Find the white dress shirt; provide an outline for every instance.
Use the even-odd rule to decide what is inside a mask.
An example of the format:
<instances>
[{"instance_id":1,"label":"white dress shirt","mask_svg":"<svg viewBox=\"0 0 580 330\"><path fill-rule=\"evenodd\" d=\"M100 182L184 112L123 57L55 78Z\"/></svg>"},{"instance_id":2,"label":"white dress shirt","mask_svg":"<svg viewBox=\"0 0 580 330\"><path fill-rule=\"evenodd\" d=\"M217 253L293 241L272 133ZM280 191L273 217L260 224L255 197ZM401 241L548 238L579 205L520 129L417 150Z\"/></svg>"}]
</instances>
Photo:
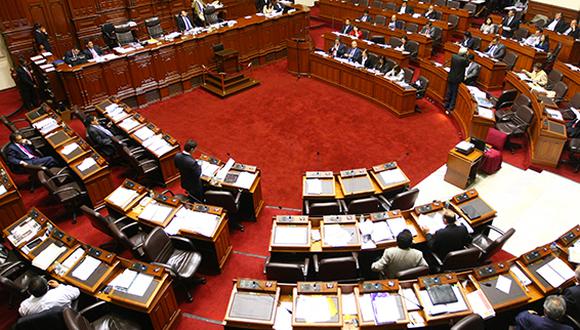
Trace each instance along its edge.
<instances>
[{"instance_id":1,"label":"white dress shirt","mask_svg":"<svg viewBox=\"0 0 580 330\"><path fill-rule=\"evenodd\" d=\"M78 288L68 285L60 284L55 288L48 290L46 294L41 297L37 297L31 296L22 302L19 308L20 315L23 316L39 313L54 307L63 307L67 306L70 307L72 300L78 299L80 292Z\"/></svg>"},{"instance_id":2,"label":"white dress shirt","mask_svg":"<svg viewBox=\"0 0 580 330\"><path fill-rule=\"evenodd\" d=\"M546 28L547 30L554 31L556 27L556 26L559 22L559 20L553 20L551 24L549 24Z\"/></svg>"},{"instance_id":3,"label":"white dress shirt","mask_svg":"<svg viewBox=\"0 0 580 330\"><path fill-rule=\"evenodd\" d=\"M406 6L402 6L399 11L399 14L405 14Z\"/></svg>"}]
</instances>

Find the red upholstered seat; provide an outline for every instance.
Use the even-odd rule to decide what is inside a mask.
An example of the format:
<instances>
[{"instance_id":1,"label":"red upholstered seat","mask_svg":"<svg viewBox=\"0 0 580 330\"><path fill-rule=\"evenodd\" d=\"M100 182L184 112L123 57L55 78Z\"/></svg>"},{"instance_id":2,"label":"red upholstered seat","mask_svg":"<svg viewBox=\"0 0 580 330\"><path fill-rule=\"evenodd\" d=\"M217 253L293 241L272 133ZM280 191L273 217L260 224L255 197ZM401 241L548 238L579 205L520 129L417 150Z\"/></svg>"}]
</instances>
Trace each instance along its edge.
<instances>
[{"instance_id":1,"label":"red upholstered seat","mask_svg":"<svg viewBox=\"0 0 580 330\"><path fill-rule=\"evenodd\" d=\"M494 128L490 128L486 139L486 143L492 146L493 148L486 151L484 155L480 169L485 173L492 174L498 171L501 167L503 159L502 154L502 150L505 144L507 138L506 134Z\"/></svg>"}]
</instances>

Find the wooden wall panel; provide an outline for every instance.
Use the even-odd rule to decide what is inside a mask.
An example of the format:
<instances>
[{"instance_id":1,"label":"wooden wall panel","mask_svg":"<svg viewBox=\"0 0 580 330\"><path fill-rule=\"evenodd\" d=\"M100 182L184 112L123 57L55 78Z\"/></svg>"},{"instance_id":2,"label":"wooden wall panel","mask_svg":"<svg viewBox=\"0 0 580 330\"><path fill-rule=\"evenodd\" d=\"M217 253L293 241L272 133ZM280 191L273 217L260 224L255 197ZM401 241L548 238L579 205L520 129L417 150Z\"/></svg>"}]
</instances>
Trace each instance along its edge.
<instances>
[{"instance_id":1,"label":"wooden wall panel","mask_svg":"<svg viewBox=\"0 0 580 330\"><path fill-rule=\"evenodd\" d=\"M107 84L107 88L110 95L114 95L120 98L124 98L132 96L135 94L129 70L129 66L127 60L123 60L121 61L115 61L104 70L104 77Z\"/></svg>"},{"instance_id":2,"label":"wooden wall panel","mask_svg":"<svg viewBox=\"0 0 580 330\"><path fill-rule=\"evenodd\" d=\"M560 11L568 23L574 19L580 19L580 11L570 9L548 4L530 1L528 3L528 10L526 14L526 19L531 19L537 14L545 15L550 18L553 18L554 14Z\"/></svg>"}]
</instances>

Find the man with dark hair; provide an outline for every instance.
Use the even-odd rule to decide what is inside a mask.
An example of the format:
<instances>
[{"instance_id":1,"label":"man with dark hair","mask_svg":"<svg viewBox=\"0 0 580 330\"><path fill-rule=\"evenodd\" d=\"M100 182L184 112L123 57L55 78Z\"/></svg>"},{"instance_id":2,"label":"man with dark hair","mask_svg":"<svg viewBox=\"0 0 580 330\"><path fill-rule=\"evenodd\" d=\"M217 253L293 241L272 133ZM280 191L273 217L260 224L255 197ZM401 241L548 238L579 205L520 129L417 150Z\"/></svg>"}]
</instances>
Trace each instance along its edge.
<instances>
[{"instance_id":1,"label":"man with dark hair","mask_svg":"<svg viewBox=\"0 0 580 330\"><path fill-rule=\"evenodd\" d=\"M79 297L80 293L79 289L75 287L58 283L57 281L53 280L48 281L42 277L36 276L29 281L28 288L28 292L31 296L20 303L19 312L21 316L25 316L45 311L54 307L71 307L71 302Z\"/></svg>"},{"instance_id":2,"label":"man with dark hair","mask_svg":"<svg viewBox=\"0 0 580 330\"><path fill-rule=\"evenodd\" d=\"M475 86L480 73L481 66L475 61L475 57L474 55L470 53L467 57L469 64L466 70L465 75L464 82L466 85Z\"/></svg>"},{"instance_id":3,"label":"man with dark hair","mask_svg":"<svg viewBox=\"0 0 580 330\"><path fill-rule=\"evenodd\" d=\"M393 247L385 249L382 257L371 265L371 269L376 272L381 272L387 278L394 278L394 276L397 272L420 266L427 266L427 264L423 257L422 253L420 251L411 248L413 241L413 237L411 233L407 228L397 235L397 247Z\"/></svg>"},{"instance_id":4,"label":"man with dark hair","mask_svg":"<svg viewBox=\"0 0 580 330\"><path fill-rule=\"evenodd\" d=\"M79 50L77 47L74 48L65 52L64 61L64 62L70 66L74 66L79 65L86 63L87 63L88 59L86 55Z\"/></svg>"},{"instance_id":5,"label":"man with dark hair","mask_svg":"<svg viewBox=\"0 0 580 330\"><path fill-rule=\"evenodd\" d=\"M462 46L466 48L471 49L473 48L474 40L471 34L471 32L467 31L465 31L463 36L463 40L461 41L460 46Z\"/></svg>"},{"instance_id":6,"label":"man with dark hair","mask_svg":"<svg viewBox=\"0 0 580 330\"><path fill-rule=\"evenodd\" d=\"M87 134L91 140L96 146L105 156L110 157L114 156L116 154L117 150L114 142L116 139L111 131L99 123L97 116L89 115L86 120Z\"/></svg>"},{"instance_id":7,"label":"man with dark hair","mask_svg":"<svg viewBox=\"0 0 580 330\"><path fill-rule=\"evenodd\" d=\"M28 67L25 58L21 56L19 59L19 64L16 70L16 82L23 101L23 106L30 110L32 110L36 105L36 90L37 86L32 73Z\"/></svg>"},{"instance_id":8,"label":"man with dark hair","mask_svg":"<svg viewBox=\"0 0 580 330\"><path fill-rule=\"evenodd\" d=\"M50 156L42 156L38 150L36 150L29 140L25 139L18 133L10 133L10 142L6 148L7 161L12 165L17 166L21 166L29 164L44 166L48 168L55 167L58 165L56 160Z\"/></svg>"},{"instance_id":9,"label":"man with dark hair","mask_svg":"<svg viewBox=\"0 0 580 330\"><path fill-rule=\"evenodd\" d=\"M570 326L560 323L560 321L564 316L566 312L566 304L563 298L558 295L551 295L546 298L543 304L544 312L544 316L539 316L534 310L522 311L516 317L516 330L570 330L574 329Z\"/></svg>"},{"instance_id":10,"label":"man with dark hair","mask_svg":"<svg viewBox=\"0 0 580 330\"><path fill-rule=\"evenodd\" d=\"M37 23L35 23L33 28L34 28L33 34L36 46L37 46L39 52L45 51L50 52L52 52L52 48L49 41L49 36L45 27Z\"/></svg>"},{"instance_id":11,"label":"man with dark hair","mask_svg":"<svg viewBox=\"0 0 580 330\"><path fill-rule=\"evenodd\" d=\"M180 32L189 31L193 29L194 28L193 23L193 21L191 17L186 10L182 10L178 16L177 17L177 25Z\"/></svg>"},{"instance_id":12,"label":"man with dark hair","mask_svg":"<svg viewBox=\"0 0 580 330\"><path fill-rule=\"evenodd\" d=\"M91 41L86 42L86 49L83 51L87 59L93 59L98 60L102 55L103 57L104 53L100 47L96 45Z\"/></svg>"},{"instance_id":13,"label":"man with dark hair","mask_svg":"<svg viewBox=\"0 0 580 330\"><path fill-rule=\"evenodd\" d=\"M486 54L494 59L499 60L503 59L505 55L506 51L506 46L501 43L499 37L495 36L490 43L488 47L485 51Z\"/></svg>"},{"instance_id":14,"label":"man with dark hair","mask_svg":"<svg viewBox=\"0 0 580 330\"><path fill-rule=\"evenodd\" d=\"M423 227L422 229L426 236L428 241L428 245L432 252L436 254L442 261L449 252L463 249L465 245L471 242L471 238L465 226L456 224L456 216L454 212L448 209L446 209L443 214L443 222L447 226L439 230L432 235L427 227Z\"/></svg>"},{"instance_id":15,"label":"man with dark hair","mask_svg":"<svg viewBox=\"0 0 580 330\"><path fill-rule=\"evenodd\" d=\"M509 10L507 16L503 18L502 25L502 36L507 38L511 38L518 27L519 25L519 21L517 21L515 15L515 11L513 10Z\"/></svg>"},{"instance_id":16,"label":"man with dark hair","mask_svg":"<svg viewBox=\"0 0 580 330\"><path fill-rule=\"evenodd\" d=\"M197 142L189 138L184 145L183 152L177 153L174 159L175 164L181 175L181 187L187 191L190 197L195 199L196 202L203 202L203 188L201 180L201 175L202 171L201 167L193 156L193 154L197 146Z\"/></svg>"}]
</instances>

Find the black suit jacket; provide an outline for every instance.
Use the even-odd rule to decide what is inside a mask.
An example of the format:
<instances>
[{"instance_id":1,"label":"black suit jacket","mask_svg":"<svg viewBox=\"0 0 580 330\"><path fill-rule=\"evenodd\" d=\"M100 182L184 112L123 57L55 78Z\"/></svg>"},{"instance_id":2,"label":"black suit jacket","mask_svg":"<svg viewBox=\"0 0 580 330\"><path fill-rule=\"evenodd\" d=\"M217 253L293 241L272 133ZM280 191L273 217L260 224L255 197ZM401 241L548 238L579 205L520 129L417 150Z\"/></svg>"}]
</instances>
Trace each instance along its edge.
<instances>
[{"instance_id":1,"label":"black suit jacket","mask_svg":"<svg viewBox=\"0 0 580 330\"><path fill-rule=\"evenodd\" d=\"M575 285L564 290L563 295L566 302L567 314L575 318L575 320L580 320L580 285Z\"/></svg>"},{"instance_id":2,"label":"black suit jacket","mask_svg":"<svg viewBox=\"0 0 580 330\"><path fill-rule=\"evenodd\" d=\"M505 49L505 45L498 43L497 46L492 55L493 58L498 59L502 59L505 55L506 50ZM485 51L486 53L490 50L492 46L490 45Z\"/></svg>"},{"instance_id":3,"label":"black suit jacket","mask_svg":"<svg viewBox=\"0 0 580 330\"><path fill-rule=\"evenodd\" d=\"M414 9L411 7L407 5L404 12L406 14L412 14L414 13ZM400 12L402 6L398 8L397 13Z\"/></svg>"},{"instance_id":4,"label":"black suit jacket","mask_svg":"<svg viewBox=\"0 0 580 330\"><path fill-rule=\"evenodd\" d=\"M562 19L560 19L556 25L554 32L558 32L561 33L565 31L567 27L567 23ZM553 20L552 20L544 27L546 28L555 21Z\"/></svg>"},{"instance_id":5,"label":"black suit jacket","mask_svg":"<svg viewBox=\"0 0 580 330\"><path fill-rule=\"evenodd\" d=\"M580 37L580 28L577 27L574 31L570 30L570 32L566 35L573 37L575 39L579 39ZM563 31L565 32L569 29L567 28Z\"/></svg>"},{"instance_id":6,"label":"black suit jacket","mask_svg":"<svg viewBox=\"0 0 580 330\"><path fill-rule=\"evenodd\" d=\"M442 259L450 252L463 249L465 245L471 242L471 238L468 233L467 229L463 225L449 224L444 228L439 230L433 235L428 234L428 244L430 249Z\"/></svg>"},{"instance_id":7,"label":"black suit jacket","mask_svg":"<svg viewBox=\"0 0 580 330\"><path fill-rule=\"evenodd\" d=\"M90 50L88 48L84 50L83 51L87 59L93 59L93 56ZM101 56L104 54L104 53L100 47L96 45L94 45L93 48L98 55Z\"/></svg>"},{"instance_id":8,"label":"black suit jacket","mask_svg":"<svg viewBox=\"0 0 580 330\"><path fill-rule=\"evenodd\" d=\"M350 59L352 62L360 62L360 59L362 55L362 52L358 47L354 49L354 54L353 55ZM353 49L351 48L344 53L344 57L349 58L349 56L351 52Z\"/></svg>"},{"instance_id":9,"label":"black suit jacket","mask_svg":"<svg viewBox=\"0 0 580 330\"><path fill-rule=\"evenodd\" d=\"M182 32L186 31L186 24L183 16L179 15L177 17L177 25L180 32ZM190 23L192 28L195 27L194 21L193 20L189 14L186 16Z\"/></svg>"},{"instance_id":10,"label":"black suit jacket","mask_svg":"<svg viewBox=\"0 0 580 330\"><path fill-rule=\"evenodd\" d=\"M458 55L454 54L451 59L451 64L450 71L448 75L448 80L450 83L454 83L458 84L463 82L465 74L466 69L470 62L463 56Z\"/></svg>"},{"instance_id":11,"label":"black suit jacket","mask_svg":"<svg viewBox=\"0 0 580 330\"><path fill-rule=\"evenodd\" d=\"M65 55L64 62L72 66L83 64L87 62L88 60L86 56L83 52L81 52L75 57L74 58L72 52L73 51L69 50L65 52Z\"/></svg>"},{"instance_id":12,"label":"black suit jacket","mask_svg":"<svg viewBox=\"0 0 580 330\"><path fill-rule=\"evenodd\" d=\"M7 158L8 163L14 166L20 166L20 161L28 162L31 159L14 143L9 143L6 147L5 151ZM39 152L31 145L23 145L29 152L35 156L39 157Z\"/></svg>"},{"instance_id":13,"label":"black suit jacket","mask_svg":"<svg viewBox=\"0 0 580 330\"><path fill-rule=\"evenodd\" d=\"M470 38L462 40L461 43L461 45L472 50L474 41L472 37L470 37Z\"/></svg>"},{"instance_id":14,"label":"black suit jacket","mask_svg":"<svg viewBox=\"0 0 580 330\"><path fill-rule=\"evenodd\" d=\"M113 146L113 141L110 136L105 133L97 128L95 125L90 125L87 129L87 133L93 142L101 146ZM105 128L106 130L106 127L102 127Z\"/></svg>"},{"instance_id":15,"label":"black suit jacket","mask_svg":"<svg viewBox=\"0 0 580 330\"><path fill-rule=\"evenodd\" d=\"M511 19L511 23L510 21L508 25L509 16L505 16L502 22L502 27L504 27L502 34L505 37L511 37L519 25L515 16ZM511 30L506 30L505 27L511 28L509 29Z\"/></svg>"},{"instance_id":16,"label":"black suit jacket","mask_svg":"<svg viewBox=\"0 0 580 330\"><path fill-rule=\"evenodd\" d=\"M345 25L340 31L340 33L344 34L348 34L352 31L353 27L352 25Z\"/></svg>"},{"instance_id":17,"label":"black suit jacket","mask_svg":"<svg viewBox=\"0 0 580 330\"><path fill-rule=\"evenodd\" d=\"M49 38L48 34L41 32L43 31L38 30L34 30L34 38L35 42L39 47L39 45L43 45L45 50L51 52L53 51L49 42Z\"/></svg>"},{"instance_id":18,"label":"black suit jacket","mask_svg":"<svg viewBox=\"0 0 580 330\"><path fill-rule=\"evenodd\" d=\"M31 77L32 73L29 69L28 71L30 74L26 73L28 72L21 66L18 66L16 70L17 76L19 81L22 85L22 87L27 88L34 88L35 83L34 82L33 78Z\"/></svg>"},{"instance_id":19,"label":"black suit jacket","mask_svg":"<svg viewBox=\"0 0 580 330\"><path fill-rule=\"evenodd\" d=\"M203 201L203 188L201 180L201 167L194 158L182 152L180 152L175 155L174 161L176 166L179 170L181 175L181 186L193 196L199 200L200 202Z\"/></svg>"},{"instance_id":20,"label":"black suit jacket","mask_svg":"<svg viewBox=\"0 0 580 330\"><path fill-rule=\"evenodd\" d=\"M340 43L337 50L336 57L342 57L346 51L346 47L344 44ZM328 54L329 53L332 57L333 56L335 55L333 54L336 46L334 44L329 50Z\"/></svg>"}]
</instances>

